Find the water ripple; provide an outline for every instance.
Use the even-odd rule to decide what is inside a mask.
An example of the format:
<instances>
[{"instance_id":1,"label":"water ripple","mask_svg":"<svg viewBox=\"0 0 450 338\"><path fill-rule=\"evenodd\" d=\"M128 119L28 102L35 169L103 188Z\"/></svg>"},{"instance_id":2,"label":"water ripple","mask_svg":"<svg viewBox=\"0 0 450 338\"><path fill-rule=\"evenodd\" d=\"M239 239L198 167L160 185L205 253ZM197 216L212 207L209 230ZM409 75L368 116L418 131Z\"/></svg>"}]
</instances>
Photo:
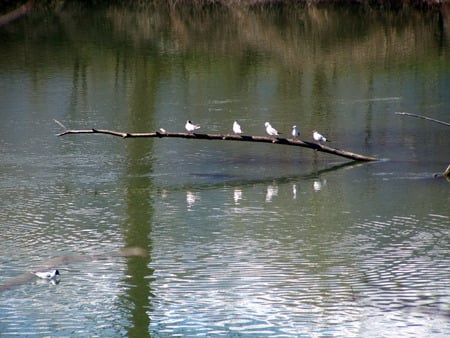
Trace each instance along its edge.
<instances>
[{"instance_id":1,"label":"water ripple","mask_svg":"<svg viewBox=\"0 0 450 338\"><path fill-rule=\"evenodd\" d=\"M301 335L306 332L319 335L322 331L339 336L360 336L361 328L376 325L392 326L402 323L398 336L409 336L417 323L426 336L428 326L426 318L431 315L441 318L450 317L448 303L449 295L445 285L450 285L450 274L448 266L448 252L443 250L441 233L448 239L448 219L443 223L420 219L413 215L395 216L389 219L378 217L358 222L339 234L339 242L314 227L314 215L307 216L294 228L278 213L276 207L261 209L240 199L239 211L245 216L232 212L233 206L221 216L216 216L210 228L192 228L200 214L189 215L184 221L166 214L166 221L153 229L154 249L152 253L154 274L154 308L151 314L151 332L157 334L201 334L228 335L232 334L284 336ZM433 258L418 254L431 249ZM418 227L422 223L434 228ZM265 223L257 223L261 218Z\"/></svg>"}]
</instances>

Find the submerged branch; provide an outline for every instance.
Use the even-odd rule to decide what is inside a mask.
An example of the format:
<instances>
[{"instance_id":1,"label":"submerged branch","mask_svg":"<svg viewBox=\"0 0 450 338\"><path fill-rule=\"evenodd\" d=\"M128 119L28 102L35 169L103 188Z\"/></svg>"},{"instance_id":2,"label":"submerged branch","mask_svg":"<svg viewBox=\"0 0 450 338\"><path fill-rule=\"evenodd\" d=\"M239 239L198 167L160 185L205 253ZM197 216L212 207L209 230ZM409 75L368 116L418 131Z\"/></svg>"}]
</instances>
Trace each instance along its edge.
<instances>
[{"instance_id":1,"label":"submerged branch","mask_svg":"<svg viewBox=\"0 0 450 338\"><path fill-rule=\"evenodd\" d=\"M443 176L447 178L450 178L450 165L448 165L448 166L445 171L444 170Z\"/></svg>"},{"instance_id":2,"label":"submerged branch","mask_svg":"<svg viewBox=\"0 0 450 338\"><path fill-rule=\"evenodd\" d=\"M303 147L343 157L357 161L374 161L379 159L374 157L362 155L344 150L329 147L319 143L310 142L297 139L287 138L243 135L223 134L211 134L187 133L160 131L145 133L131 133L119 132L110 130L96 129L74 130L67 129L60 133L56 136L62 136L70 134L104 134L126 138L161 138L165 137L172 138L183 138L192 139L213 140L234 141L253 142L268 143ZM61 127L61 122L55 120Z\"/></svg>"},{"instance_id":3,"label":"submerged branch","mask_svg":"<svg viewBox=\"0 0 450 338\"><path fill-rule=\"evenodd\" d=\"M14 10L2 15L0 15L0 27L6 25L15 20L29 13L33 7L34 3L34 0L28 0L27 2Z\"/></svg>"},{"instance_id":4,"label":"submerged branch","mask_svg":"<svg viewBox=\"0 0 450 338\"><path fill-rule=\"evenodd\" d=\"M50 268L61 267L61 266L76 262L87 262L106 259L110 259L116 257L143 257L147 255L147 253L143 248L139 247L126 247L117 251L88 255L83 255L65 256L59 257L52 259L41 265L38 269L34 269L33 271L40 270L46 270ZM26 283L31 279L35 278L33 274L29 271L22 274L11 279L5 283L0 285L0 292Z\"/></svg>"},{"instance_id":5,"label":"submerged branch","mask_svg":"<svg viewBox=\"0 0 450 338\"><path fill-rule=\"evenodd\" d=\"M404 115L417 118L424 119L428 121L434 122L440 124L447 126L450 126L450 123L449 123L439 120L424 116L416 114L404 112L397 112L394 114L400 115Z\"/></svg>"}]
</instances>

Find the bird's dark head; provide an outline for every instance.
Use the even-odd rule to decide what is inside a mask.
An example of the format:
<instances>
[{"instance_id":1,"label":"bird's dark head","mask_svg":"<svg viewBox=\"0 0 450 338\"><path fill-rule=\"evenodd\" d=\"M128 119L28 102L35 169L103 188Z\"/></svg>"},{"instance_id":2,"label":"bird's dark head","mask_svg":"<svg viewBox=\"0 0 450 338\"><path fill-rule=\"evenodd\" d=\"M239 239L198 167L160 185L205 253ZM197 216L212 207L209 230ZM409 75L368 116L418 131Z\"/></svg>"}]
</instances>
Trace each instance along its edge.
<instances>
[{"instance_id":1,"label":"bird's dark head","mask_svg":"<svg viewBox=\"0 0 450 338\"><path fill-rule=\"evenodd\" d=\"M59 270L56 269L55 272L55 276L58 275L60 275Z\"/></svg>"}]
</instances>

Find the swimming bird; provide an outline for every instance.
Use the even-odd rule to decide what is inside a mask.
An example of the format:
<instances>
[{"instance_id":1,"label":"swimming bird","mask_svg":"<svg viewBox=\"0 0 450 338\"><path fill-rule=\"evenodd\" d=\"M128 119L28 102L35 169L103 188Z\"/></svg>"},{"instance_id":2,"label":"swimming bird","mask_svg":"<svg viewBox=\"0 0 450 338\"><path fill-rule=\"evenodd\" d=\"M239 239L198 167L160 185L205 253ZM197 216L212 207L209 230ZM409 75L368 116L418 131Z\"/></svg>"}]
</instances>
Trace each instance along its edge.
<instances>
[{"instance_id":1,"label":"swimming bird","mask_svg":"<svg viewBox=\"0 0 450 338\"><path fill-rule=\"evenodd\" d=\"M315 130L313 132L313 139L317 142L330 142L330 140L329 140L325 137L319 133Z\"/></svg>"},{"instance_id":2,"label":"swimming bird","mask_svg":"<svg viewBox=\"0 0 450 338\"><path fill-rule=\"evenodd\" d=\"M300 134L300 132L296 125L293 125L292 128L292 133L291 133L294 138L298 137Z\"/></svg>"},{"instance_id":3,"label":"swimming bird","mask_svg":"<svg viewBox=\"0 0 450 338\"><path fill-rule=\"evenodd\" d=\"M240 125L239 125L237 121L234 121L233 126L233 130L234 134L242 134L242 130Z\"/></svg>"},{"instance_id":4,"label":"swimming bird","mask_svg":"<svg viewBox=\"0 0 450 338\"><path fill-rule=\"evenodd\" d=\"M198 125L193 124L192 121L188 120L187 122L186 120L185 128L188 132L192 132L200 128L200 126Z\"/></svg>"},{"instance_id":5,"label":"swimming bird","mask_svg":"<svg viewBox=\"0 0 450 338\"><path fill-rule=\"evenodd\" d=\"M276 129L271 126L269 122L265 122L266 131L268 135L272 136L276 136L280 134L279 133Z\"/></svg>"},{"instance_id":6,"label":"swimming bird","mask_svg":"<svg viewBox=\"0 0 450 338\"><path fill-rule=\"evenodd\" d=\"M33 274L42 279L50 280L55 279L61 274L59 272L56 268L55 270L47 271L36 272L32 272Z\"/></svg>"}]
</instances>

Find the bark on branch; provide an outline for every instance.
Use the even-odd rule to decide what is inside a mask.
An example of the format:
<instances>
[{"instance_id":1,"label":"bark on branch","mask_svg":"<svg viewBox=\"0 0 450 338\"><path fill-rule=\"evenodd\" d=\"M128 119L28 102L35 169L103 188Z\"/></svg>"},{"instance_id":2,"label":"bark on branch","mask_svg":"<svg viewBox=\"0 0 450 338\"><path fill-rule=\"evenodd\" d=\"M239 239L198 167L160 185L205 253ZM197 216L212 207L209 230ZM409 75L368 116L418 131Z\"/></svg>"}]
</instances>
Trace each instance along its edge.
<instances>
[{"instance_id":1,"label":"bark on branch","mask_svg":"<svg viewBox=\"0 0 450 338\"><path fill-rule=\"evenodd\" d=\"M374 157L363 155L340 149L333 148L319 143L304 141L299 139L275 137L225 134L209 134L160 131L144 133L133 133L123 132L101 129L90 129L76 130L66 129L58 120L54 121L66 130L56 135L58 136L62 136L70 134L104 134L126 138L183 138L190 139L213 140L252 142L269 143L283 145L298 146L315 150L358 161L375 161L379 159Z\"/></svg>"}]
</instances>

